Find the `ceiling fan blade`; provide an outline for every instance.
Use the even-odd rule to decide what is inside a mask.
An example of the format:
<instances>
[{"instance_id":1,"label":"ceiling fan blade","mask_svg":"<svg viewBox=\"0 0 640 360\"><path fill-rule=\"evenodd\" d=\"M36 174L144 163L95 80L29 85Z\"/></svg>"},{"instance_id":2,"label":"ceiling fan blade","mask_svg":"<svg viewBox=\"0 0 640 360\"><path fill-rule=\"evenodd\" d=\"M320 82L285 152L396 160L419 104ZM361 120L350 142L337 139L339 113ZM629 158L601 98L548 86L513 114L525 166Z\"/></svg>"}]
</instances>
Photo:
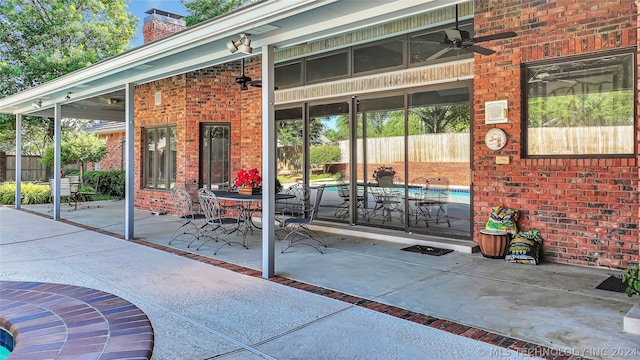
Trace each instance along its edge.
<instances>
[{"instance_id":1,"label":"ceiling fan blade","mask_svg":"<svg viewBox=\"0 0 640 360\"><path fill-rule=\"evenodd\" d=\"M262 81L260 80L256 80L254 81L250 81L249 80L248 85L255 87L260 88L262 87Z\"/></svg>"},{"instance_id":2,"label":"ceiling fan blade","mask_svg":"<svg viewBox=\"0 0 640 360\"><path fill-rule=\"evenodd\" d=\"M495 51L493 50L482 47L475 45L467 45L469 46L465 46L465 49L484 55L491 55L495 53Z\"/></svg>"},{"instance_id":3,"label":"ceiling fan blade","mask_svg":"<svg viewBox=\"0 0 640 360\"><path fill-rule=\"evenodd\" d=\"M512 31L508 31L508 32L499 33L490 35L482 36L473 39L473 42L476 43L494 40L510 38L518 35L516 33Z\"/></svg>"},{"instance_id":4,"label":"ceiling fan blade","mask_svg":"<svg viewBox=\"0 0 640 360\"><path fill-rule=\"evenodd\" d=\"M442 56L454 48L450 46L450 47L445 48L440 50L427 58L427 60L432 60L440 58Z\"/></svg>"},{"instance_id":5,"label":"ceiling fan blade","mask_svg":"<svg viewBox=\"0 0 640 360\"><path fill-rule=\"evenodd\" d=\"M445 44L438 42L434 41L422 40L399 40L402 42L406 42L412 44L439 44L449 46L449 44Z\"/></svg>"}]
</instances>

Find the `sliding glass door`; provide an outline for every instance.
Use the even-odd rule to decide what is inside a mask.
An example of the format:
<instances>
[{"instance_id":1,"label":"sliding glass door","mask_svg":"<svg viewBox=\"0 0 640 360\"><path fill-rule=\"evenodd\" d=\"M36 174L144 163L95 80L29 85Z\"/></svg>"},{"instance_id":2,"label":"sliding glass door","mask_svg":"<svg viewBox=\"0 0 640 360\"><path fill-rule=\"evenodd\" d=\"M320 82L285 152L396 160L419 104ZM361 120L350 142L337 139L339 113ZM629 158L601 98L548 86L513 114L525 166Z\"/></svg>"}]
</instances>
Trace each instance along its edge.
<instances>
[{"instance_id":1,"label":"sliding glass door","mask_svg":"<svg viewBox=\"0 0 640 360\"><path fill-rule=\"evenodd\" d=\"M471 230L470 188L471 128L470 83L456 83L449 86L391 93L375 96L355 96L345 100L303 104L276 110L277 138L277 177L285 188L295 183L303 183L312 187L325 186L318 218L327 221L393 229L409 232L459 238L470 238Z\"/></svg>"}]
</instances>

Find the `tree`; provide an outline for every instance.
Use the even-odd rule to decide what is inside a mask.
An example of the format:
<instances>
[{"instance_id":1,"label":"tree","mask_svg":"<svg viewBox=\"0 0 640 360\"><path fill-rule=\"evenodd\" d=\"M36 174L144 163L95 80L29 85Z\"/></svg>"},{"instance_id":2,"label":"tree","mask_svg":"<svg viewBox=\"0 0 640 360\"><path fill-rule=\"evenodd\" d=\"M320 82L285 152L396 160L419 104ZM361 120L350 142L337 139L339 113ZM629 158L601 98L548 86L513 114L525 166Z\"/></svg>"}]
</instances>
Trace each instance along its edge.
<instances>
[{"instance_id":1,"label":"tree","mask_svg":"<svg viewBox=\"0 0 640 360\"><path fill-rule=\"evenodd\" d=\"M311 148L309 153L311 166L322 167L324 173L327 173L329 166L333 163L338 162L341 158L341 151L338 146L330 145L319 145Z\"/></svg>"},{"instance_id":2,"label":"tree","mask_svg":"<svg viewBox=\"0 0 640 360\"><path fill-rule=\"evenodd\" d=\"M107 156L108 150L104 140L93 134L87 133L83 131L78 131L64 137L61 144L61 153L60 157L62 165L76 164L80 163L80 178L84 179L84 172L85 164L89 162L98 162ZM54 148L50 147L45 150L44 155L41 161L45 166L54 167Z\"/></svg>"},{"instance_id":3,"label":"tree","mask_svg":"<svg viewBox=\"0 0 640 360\"><path fill-rule=\"evenodd\" d=\"M137 18L126 11L125 0L1 0L0 5L0 82L0 98L20 92L120 53L125 50L134 37ZM38 117L23 117L24 134L35 134L39 137L44 137L46 144L37 146L41 149L50 143L53 127L52 120ZM6 147L15 146L15 117L0 113L0 141L11 141Z\"/></svg>"},{"instance_id":4,"label":"tree","mask_svg":"<svg viewBox=\"0 0 640 360\"><path fill-rule=\"evenodd\" d=\"M187 27L191 26L226 13L255 2L257 0L181 0L181 2L189 12L189 15L185 17L185 20Z\"/></svg>"}]
</instances>

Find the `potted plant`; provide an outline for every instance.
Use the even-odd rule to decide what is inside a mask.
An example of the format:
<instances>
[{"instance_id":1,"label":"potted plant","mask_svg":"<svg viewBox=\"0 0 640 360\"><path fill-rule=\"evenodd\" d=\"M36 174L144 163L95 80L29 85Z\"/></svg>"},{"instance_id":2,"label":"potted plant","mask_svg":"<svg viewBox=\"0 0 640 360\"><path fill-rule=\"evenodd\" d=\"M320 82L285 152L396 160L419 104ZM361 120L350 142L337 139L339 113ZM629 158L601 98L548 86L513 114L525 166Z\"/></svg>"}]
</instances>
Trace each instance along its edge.
<instances>
[{"instance_id":1,"label":"potted plant","mask_svg":"<svg viewBox=\"0 0 640 360\"><path fill-rule=\"evenodd\" d=\"M626 294L630 297L634 295L640 295L640 264L626 269L625 273L622 278L622 282L626 284L627 286L625 290ZM640 301L637 301L625 316L623 322L623 331L630 333L640 335Z\"/></svg>"},{"instance_id":2,"label":"potted plant","mask_svg":"<svg viewBox=\"0 0 640 360\"><path fill-rule=\"evenodd\" d=\"M635 294L640 296L640 266L635 266L626 269L625 273L622 278L622 282L627 284L627 286L625 290L626 294L630 297Z\"/></svg>"},{"instance_id":3,"label":"potted plant","mask_svg":"<svg viewBox=\"0 0 640 360\"><path fill-rule=\"evenodd\" d=\"M254 168L247 171L243 169L238 172L235 184L238 188L238 193L240 194L247 195L260 194L261 190L261 185L262 179L257 168Z\"/></svg>"},{"instance_id":4,"label":"potted plant","mask_svg":"<svg viewBox=\"0 0 640 360\"><path fill-rule=\"evenodd\" d=\"M373 172L373 177L377 182L381 186L389 186L393 185L393 180L396 173L391 166L380 166Z\"/></svg>"}]
</instances>

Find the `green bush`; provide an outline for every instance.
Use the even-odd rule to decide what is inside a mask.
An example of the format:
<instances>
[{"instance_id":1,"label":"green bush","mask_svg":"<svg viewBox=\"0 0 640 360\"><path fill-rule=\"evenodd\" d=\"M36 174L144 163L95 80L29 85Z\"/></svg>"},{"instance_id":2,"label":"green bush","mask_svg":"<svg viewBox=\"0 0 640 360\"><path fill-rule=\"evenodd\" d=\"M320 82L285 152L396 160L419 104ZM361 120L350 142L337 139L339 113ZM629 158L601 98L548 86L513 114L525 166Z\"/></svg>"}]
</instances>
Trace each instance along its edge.
<instances>
[{"instance_id":1,"label":"green bush","mask_svg":"<svg viewBox=\"0 0 640 360\"><path fill-rule=\"evenodd\" d=\"M23 204L42 204L51 202L50 189L48 185L39 184L28 182L23 182L21 185L21 193L22 197L21 202ZM11 181L0 184L0 203L8 205L15 205L16 182Z\"/></svg>"},{"instance_id":2,"label":"green bush","mask_svg":"<svg viewBox=\"0 0 640 360\"><path fill-rule=\"evenodd\" d=\"M95 200L96 195L90 194L79 194L78 197L78 201L90 201ZM96 193L96 190L92 187L87 185L83 185L79 187L78 192L83 193Z\"/></svg>"},{"instance_id":3,"label":"green bush","mask_svg":"<svg viewBox=\"0 0 640 360\"><path fill-rule=\"evenodd\" d=\"M310 160L311 165L315 167L322 168L323 172L327 172L328 169L331 164L337 162L341 159L341 151L338 146L330 145L322 145L311 148L309 152Z\"/></svg>"},{"instance_id":4,"label":"green bush","mask_svg":"<svg viewBox=\"0 0 640 360\"><path fill-rule=\"evenodd\" d=\"M115 198L124 198L125 188L125 171L89 171L84 174L84 184L93 187L98 194L109 196Z\"/></svg>"}]
</instances>

